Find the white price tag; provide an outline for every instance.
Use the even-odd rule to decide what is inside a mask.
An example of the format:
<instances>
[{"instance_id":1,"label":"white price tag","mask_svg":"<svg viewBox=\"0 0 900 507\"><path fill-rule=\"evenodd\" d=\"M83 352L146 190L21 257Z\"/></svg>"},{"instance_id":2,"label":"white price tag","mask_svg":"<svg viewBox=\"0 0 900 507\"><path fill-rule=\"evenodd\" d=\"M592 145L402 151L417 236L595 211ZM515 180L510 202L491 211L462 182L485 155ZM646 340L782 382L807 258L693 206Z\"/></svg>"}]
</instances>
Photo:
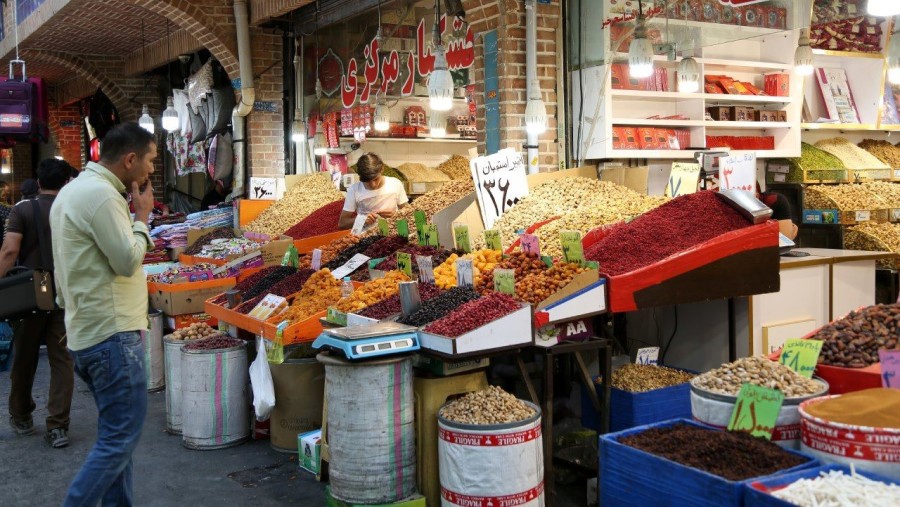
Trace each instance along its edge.
<instances>
[{"instance_id":1,"label":"white price tag","mask_svg":"<svg viewBox=\"0 0 900 507\"><path fill-rule=\"evenodd\" d=\"M665 193L666 197L677 197L682 195L694 193L697 191L701 169L699 164L687 163L673 163Z\"/></svg>"},{"instance_id":2,"label":"white price tag","mask_svg":"<svg viewBox=\"0 0 900 507\"><path fill-rule=\"evenodd\" d=\"M419 271L419 281L425 283L433 283L435 282L432 256L421 256L417 255L415 258Z\"/></svg>"},{"instance_id":3,"label":"white price tag","mask_svg":"<svg viewBox=\"0 0 900 507\"><path fill-rule=\"evenodd\" d=\"M461 287L474 287L473 270L473 261L470 259L460 259L456 261L457 273L457 285Z\"/></svg>"},{"instance_id":4,"label":"white price tag","mask_svg":"<svg viewBox=\"0 0 900 507\"><path fill-rule=\"evenodd\" d=\"M346 263L342 266L334 270L332 274L336 279L340 280L349 275L357 269L365 264L370 258L362 254L356 254Z\"/></svg>"},{"instance_id":5,"label":"white price tag","mask_svg":"<svg viewBox=\"0 0 900 507\"><path fill-rule=\"evenodd\" d=\"M516 204L529 193L527 179L527 167L522 154L512 149L504 149L492 155L474 158L469 165L475 185L476 195L483 220L486 229L492 228L495 221Z\"/></svg>"},{"instance_id":6,"label":"white price tag","mask_svg":"<svg viewBox=\"0 0 900 507\"><path fill-rule=\"evenodd\" d=\"M733 189L737 189L751 192L755 192L757 180L756 157L756 153L747 153L739 156L724 157L720 160L719 177L719 190L722 191Z\"/></svg>"},{"instance_id":7,"label":"white price tag","mask_svg":"<svg viewBox=\"0 0 900 507\"><path fill-rule=\"evenodd\" d=\"M277 188L278 186L276 178L258 177L251 177L249 193L252 199L267 199L269 200L277 198Z\"/></svg>"},{"instance_id":8,"label":"white price tag","mask_svg":"<svg viewBox=\"0 0 900 507\"><path fill-rule=\"evenodd\" d=\"M869 211L856 211L855 214L855 221L858 222L863 222L870 221L871 219L871 212Z\"/></svg>"},{"instance_id":9,"label":"white price tag","mask_svg":"<svg viewBox=\"0 0 900 507\"><path fill-rule=\"evenodd\" d=\"M891 209L891 219L889 219L893 222L897 222L900 221L900 208L894 208L896 209Z\"/></svg>"},{"instance_id":10,"label":"white price tag","mask_svg":"<svg viewBox=\"0 0 900 507\"><path fill-rule=\"evenodd\" d=\"M894 169L893 172L893 177L897 179L900 179L900 169Z\"/></svg>"},{"instance_id":11,"label":"white price tag","mask_svg":"<svg viewBox=\"0 0 900 507\"><path fill-rule=\"evenodd\" d=\"M321 266L322 250L320 249L314 249L312 252L311 265L312 269L316 271L320 270Z\"/></svg>"},{"instance_id":12,"label":"white price tag","mask_svg":"<svg viewBox=\"0 0 900 507\"><path fill-rule=\"evenodd\" d=\"M645 365L658 365L659 347L647 347L645 348L638 349L636 358L635 363Z\"/></svg>"},{"instance_id":13,"label":"white price tag","mask_svg":"<svg viewBox=\"0 0 900 507\"><path fill-rule=\"evenodd\" d=\"M364 231L366 227L367 215L358 214L354 222L353 226L351 230L351 234L356 235L360 235Z\"/></svg>"}]
</instances>

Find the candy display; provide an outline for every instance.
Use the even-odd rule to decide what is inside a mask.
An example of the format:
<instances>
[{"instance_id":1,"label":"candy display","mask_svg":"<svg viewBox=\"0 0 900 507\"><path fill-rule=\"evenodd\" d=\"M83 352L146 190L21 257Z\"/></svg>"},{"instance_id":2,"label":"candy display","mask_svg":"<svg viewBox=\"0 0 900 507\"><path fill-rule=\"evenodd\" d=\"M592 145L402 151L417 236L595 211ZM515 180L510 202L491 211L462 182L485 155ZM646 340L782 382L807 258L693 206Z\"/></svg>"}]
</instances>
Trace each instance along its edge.
<instances>
[{"instance_id":1,"label":"candy display","mask_svg":"<svg viewBox=\"0 0 900 507\"><path fill-rule=\"evenodd\" d=\"M520 309L520 303L510 296L501 293L491 292L474 301L470 301L460 306L449 314L425 327L425 332L451 337L457 337Z\"/></svg>"},{"instance_id":2,"label":"candy display","mask_svg":"<svg viewBox=\"0 0 900 507\"><path fill-rule=\"evenodd\" d=\"M170 284L185 281L191 281L212 279L217 277L213 273L214 270L218 269L218 265L206 263L200 263L193 265L176 264L168 268L164 272L148 276L146 281L150 282ZM222 272L219 276L226 274Z\"/></svg>"},{"instance_id":3,"label":"candy display","mask_svg":"<svg viewBox=\"0 0 900 507\"><path fill-rule=\"evenodd\" d=\"M876 305L853 311L846 316L831 323L818 330L811 338L825 341L819 359L820 364L853 368L863 368L879 361L878 350L883 349L900 349L900 303L891 305Z\"/></svg>"},{"instance_id":4,"label":"candy display","mask_svg":"<svg viewBox=\"0 0 900 507\"><path fill-rule=\"evenodd\" d=\"M223 260L233 257L239 257L258 250L264 244L245 238L233 238L229 239L217 239L213 240L208 244L204 245L196 256L202 258L209 258Z\"/></svg>"}]
</instances>

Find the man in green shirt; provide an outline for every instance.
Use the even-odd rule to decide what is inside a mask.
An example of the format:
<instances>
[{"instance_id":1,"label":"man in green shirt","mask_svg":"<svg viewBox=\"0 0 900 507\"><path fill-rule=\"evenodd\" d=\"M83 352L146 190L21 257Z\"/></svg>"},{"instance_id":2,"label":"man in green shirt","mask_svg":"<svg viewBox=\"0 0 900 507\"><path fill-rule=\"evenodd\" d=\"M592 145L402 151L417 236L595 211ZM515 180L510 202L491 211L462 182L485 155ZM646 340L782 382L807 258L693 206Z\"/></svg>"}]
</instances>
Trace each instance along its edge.
<instances>
[{"instance_id":1,"label":"man in green shirt","mask_svg":"<svg viewBox=\"0 0 900 507\"><path fill-rule=\"evenodd\" d=\"M147 404L143 341L148 325L148 295L142 261L152 243L148 228L149 215L153 205L153 194L149 179L157 153L156 137L134 123L126 123L111 129L102 141L100 163L88 163L81 175L61 190L51 210L52 242L58 305L65 310L68 345L75 363L75 371L91 390L99 412L97 441L70 487L63 506L102 505L132 506L132 454L141 435ZM125 195L130 189L135 211L134 220L130 217Z\"/></svg>"}]
</instances>

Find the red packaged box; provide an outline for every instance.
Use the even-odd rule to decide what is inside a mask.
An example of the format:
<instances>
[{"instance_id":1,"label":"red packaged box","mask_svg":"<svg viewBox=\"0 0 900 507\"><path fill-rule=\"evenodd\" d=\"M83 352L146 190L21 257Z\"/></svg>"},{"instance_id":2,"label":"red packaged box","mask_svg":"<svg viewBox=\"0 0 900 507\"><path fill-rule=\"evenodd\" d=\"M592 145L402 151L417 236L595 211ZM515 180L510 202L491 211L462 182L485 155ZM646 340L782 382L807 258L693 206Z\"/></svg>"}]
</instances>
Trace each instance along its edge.
<instances>
[{"instance_id":1,"label":"red packaged box","mask_svg":"<svg viewBox=\"0 0 900 507\"><path fill-rule=\"evenodd\" d=\"M655 129L647 127L648 128L638 128L637 132L639 140L640 149L645 150L649 150L658 149Z\"/></svg>"},{"instance_id":2,"label":"red packaged box","mask_svg":"<svg viewBox=\"0 0 900 507\"><path fill-rule=\"evenodd\" d=\"M638 133L636 127L621 127L621 149L633 150L640 149L640 143Z\"/></svg>"},{"instance_id":3,"label":"red packaged box","mask_svg":"<svg viewBox=\"0 0 900 507\"><path fill-rule=\"evenodd\" d=\"M740 91L735 87L735 82L731 77L723 76L719 81L719 85L724 88L724 89L728 94L739 95Z\"/></svg>"},{"instance_id":4,"label":"red packaged box","mask_svg":"<svg viewBox=\"0 0 900 507\"><path fill-rule=\"evenodd\" d=\"M743 21L742 25L745 26L756 27L760 27L764 26L765 18L765 8L757 5L751 5L749 6L742 7Z\"/></svg>"},{"instance_id":5,"label":"red packaged box","mask_svg":"<svg viewBox=\"0 0 900 507\"><path fill-rule=\"evenodd\" d=\"M764 95L764 92L751 83L745 82L741 82L741 83L751 94L756 95Z\"/></svg>"},{"instance_id":6,"label":"red packaged box","mask_svg":"<svg viewBox=\"0 0 900 507\"><path fill-rule=\"evenodd\" d=\"M612 136L612 143L613 149L622 149L623 127L613 127L612 130L613 131Z\"/></svg>"},{"instance_id":7,"label":"red packaged box","mask_svg":"<svg viewBox=\"0 0 900 507\"><path fill-rule=\"evenodd\" d=\"M715 94L724 94L724 90L716 83L705 83L705 89L706 93Z\"/></svg>"},{"instance_id":8,"label":"red packaged box","mask_svg":"<svg viewBox=\"0 0 900 507\"><path fill-rule=\"evenodd\" d=\"M772 96L789 96L790 88L790 75L786 73L773 73L765 75L765 94Z\"/></svg>"},{"instance_id":9,"label":"red packaged box","mask_svg":"<svg viewBox=\"0 0 900 507\"><path fill-rule=\"evenodd\" d=\"M611 83L612 89L629 89L630 84L628 76L628 68L627 64L615 63L611 65Z\"/></svg>"}]
</instances>

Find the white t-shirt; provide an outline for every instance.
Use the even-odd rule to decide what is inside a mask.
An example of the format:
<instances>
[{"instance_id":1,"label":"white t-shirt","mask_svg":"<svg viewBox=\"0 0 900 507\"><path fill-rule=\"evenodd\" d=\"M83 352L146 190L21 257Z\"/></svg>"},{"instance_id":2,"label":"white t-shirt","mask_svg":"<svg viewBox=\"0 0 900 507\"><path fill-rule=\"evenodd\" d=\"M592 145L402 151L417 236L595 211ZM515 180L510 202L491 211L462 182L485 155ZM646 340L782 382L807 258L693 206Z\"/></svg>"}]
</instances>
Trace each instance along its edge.
<instances>
[{"instance_id":1,"label":"white t-shirt","mask_svg":"<svg viewBox=\"0 0 900 507\"><path fill-rule=\"evenodd\" d=\"M399 206L408 202L408 198L403 185L401 181L395 178L385 176L383 185L374 191L366 188L363 182L357 182L348 188L343 211L354 212L360 215L367 215L374 212L396 212Z\"/></svg>"}]
</instances>

